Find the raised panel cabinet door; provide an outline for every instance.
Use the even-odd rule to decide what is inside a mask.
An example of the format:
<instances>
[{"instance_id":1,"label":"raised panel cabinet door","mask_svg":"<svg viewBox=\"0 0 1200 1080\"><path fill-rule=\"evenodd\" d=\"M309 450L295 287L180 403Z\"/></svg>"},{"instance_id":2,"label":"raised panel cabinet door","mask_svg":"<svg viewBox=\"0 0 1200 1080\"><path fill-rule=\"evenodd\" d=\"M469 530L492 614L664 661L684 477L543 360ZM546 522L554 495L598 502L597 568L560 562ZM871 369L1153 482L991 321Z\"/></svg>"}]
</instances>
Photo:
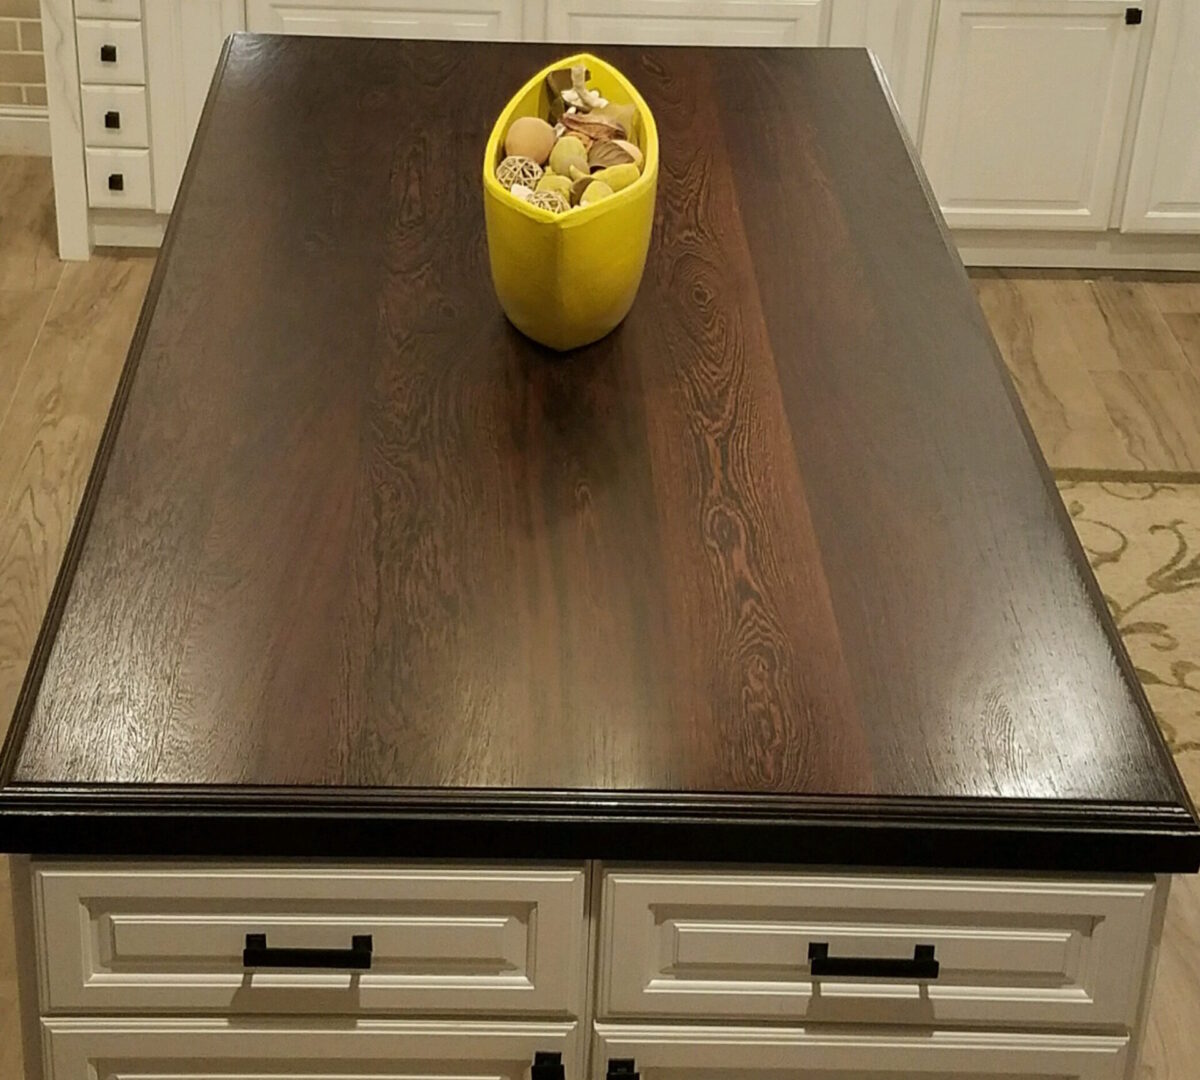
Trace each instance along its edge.
<instances>
[{"instance_id":1,"label":"raised panel cabinet door","mask_svg":"<svg viewBox=\"0 0 1200 1080\"><path fill-rule=\"evenodd\" d=\"M734 46L811 46L826 43L829 0L630 0L557 0L547 6L547 39L572 43Z\"/></svg>"},{"instance_id":2,"label":"raised panel cabinet door","mask_svg":"<svg viewBox=\"0 0 1200 1080\"><path fill-rule=\"evenodd\" d=\"M865 46L874 53L885 75L911 139L916 144L919 139L929 47L933 24L934 0L832 0L829 42L830 46Z\"/></svg>"},{"instance_id":3,"label":"raised panel cabinet door","mask_svg":"<svg viewBox=\"0 0 1200 1080\"><path fill-rule=\"evenodd\" d=\"M943 0L939 8L922 141L922 159L945 218L952 227L1101 230L1108 227L1142 27L1126 20L1127 0Z\"/></svg>"},{"instance_id":4,"label":"raised panel cabinet door","mask_svg":"<svg viewBox=\"0 0 1200 1080\"><path fill-rule=\"evenodd\" d=\"M1127 232L1200 232L1200 4L1193 0L1161 0L1159 9L1136 134L1121 228Z\"/></svg>"},{"instance_id":5,"label":"raised panel cabinet door","mask_svg":"<svg viewBox=\"0 0 1200 1080\"><path fill-rule=\"evenodd\" d=\"M304 1022L282 1019L270 1024L250 1024L222 1019L62 1019L43 1021L43 1040L45 1047L45 1080L344 1080L527 1080L535 1053L559 1053L573 1076L577 1038L574 1024L363 1020L350 1024Z\"/></svg>"},{"instance_id":6,"label":"raised panel cabinet door","mask_svg":"<svg viewBox=\"0 0 1200 1080\"><path fill-rule=\"evenodd\" d=\"M182 173L223 44L229 35L244 28L243 0L158 0L146 4L144 18L151 131L151 156L155 179L155 209L160 213L169 213L173 207Z\"/></svg>"},{"instance_id":7,"label":"raised panel cabinet door","mask_svg":"<svg viewBox=\"0 0 1200 1080\"><path fill-rule=\"evenodd\" d=\"M251 31L290 34L359 37L518 41L522 39L522 0L458 0L452 5L436 0L246 0L247 26Z\"/></svg>"},{"instance_id":8,"label":"raised panel cabinet door","mask_svg":"<svg viewBox=\"0 0 1200 1080\"><path fill-rule=\"evenodd\" d=\"M961 1080L972 1076L987 1080L1123 1080L1128 1050L1125 1036L1076 1036L1012 1033L928 1031L907 1035L872 1033L870 1029L822 1029L621 1026L596 1024L593 1052L592 1080L606 1080L609 1061L632 1061L642 1080L802 1080L917 1080Z\"/></svg>"}]
</instances>

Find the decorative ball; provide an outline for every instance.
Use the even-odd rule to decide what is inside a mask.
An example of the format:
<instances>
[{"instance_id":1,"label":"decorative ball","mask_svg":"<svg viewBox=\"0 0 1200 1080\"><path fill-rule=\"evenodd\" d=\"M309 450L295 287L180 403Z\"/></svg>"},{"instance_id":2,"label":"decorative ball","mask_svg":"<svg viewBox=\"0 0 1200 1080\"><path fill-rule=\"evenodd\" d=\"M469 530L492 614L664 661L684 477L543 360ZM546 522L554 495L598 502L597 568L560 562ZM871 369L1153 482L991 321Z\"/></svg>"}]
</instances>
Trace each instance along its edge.
<instances>
[{"instance_id":1,"label":"decorative ball","mask_svg":"<svg viewBox=\"0 0 1200 1080\"><path fill-rule=\"evenodd\" d=\"M520 184L531 189L535 189L543 174L541 166L535 161L527 157L514 155L505 158L496 169L496 178L504 188L511 190L514 184Z\"/></svg>"},{"instance_id":2,"label":"decorative ball","mask_svg":"<svg viewBox=\"0 0 1200 1080\"><path fill-rule=\"evenodd\" d=\"M524 116L515 120L509 129L505 139L505 150L507 155L525 157L530 159L542 166L546 163L556 142L556 135L553 127L546 121L534 116Z\"/></svg>"},{"instance_id":3,"label":"decorative ball","mask_svg":"<svg viewBox=\"0 0 1200 1080\"><path fill-rule=\"evenodd\" d=\"M538 190L528 200L530 205L556 213L563 213L569 209L570 205L566 198L560 192L552 190Z\"/></svg>"}]
</instances>

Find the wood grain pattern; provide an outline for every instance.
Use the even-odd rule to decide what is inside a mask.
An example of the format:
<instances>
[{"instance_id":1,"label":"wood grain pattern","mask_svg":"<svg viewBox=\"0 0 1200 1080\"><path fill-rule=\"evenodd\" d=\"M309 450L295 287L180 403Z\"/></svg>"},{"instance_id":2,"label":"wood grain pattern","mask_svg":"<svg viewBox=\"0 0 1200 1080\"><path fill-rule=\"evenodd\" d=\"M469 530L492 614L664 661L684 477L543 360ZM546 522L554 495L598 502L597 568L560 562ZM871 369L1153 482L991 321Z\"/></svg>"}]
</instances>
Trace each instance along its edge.
<instances>
[{"instance_id":1,"label":"wood grain pattern","mask_svg":"<svg viewBox=\"0 0 1200 1080\"><path fill-rule=\"evenodd\" d=\"M1200 1059L1200 1030L1195 1021L1200 1014L1200 876L1176 876L1172 882L1141 1060L1138 1067L1138 1080L1188 1080L1194 1074L1196 1061Z\"/></svg>"},{"instance_id":2,"label":"wood grain pattern","mask_svg":"<svg viewBox=\"0 0 1200 1080\"><path fill-rule=\"evenodd\" d=\"M798 830L804 805L855 832L866 820L997 821L1042 833L1057 810L1109 836L1146 826L1190 844L1196 825L1018 409L960 265L953 259L865 54L699 50L609 50L676 134L666 141L655 239L643 291L624 327L567 359L534 348L503 323L488 282L476 177L480 145L520 75L552 59L553 47L281 39L237 37L209 106L136 343L70 571L7 755L9 808L43 795L82 809L123 797L197 814L347 806L369 819L411 808L460 837L485 800L498 819L548 820L573 798L587 815L715 814L727 794L748 830L758 813ZM477 91L450 116L444 102L470 73ZM333 819L288 841L330 842ZM951 842L923 859L972 858Z\"/></svg>"}]
</instances>

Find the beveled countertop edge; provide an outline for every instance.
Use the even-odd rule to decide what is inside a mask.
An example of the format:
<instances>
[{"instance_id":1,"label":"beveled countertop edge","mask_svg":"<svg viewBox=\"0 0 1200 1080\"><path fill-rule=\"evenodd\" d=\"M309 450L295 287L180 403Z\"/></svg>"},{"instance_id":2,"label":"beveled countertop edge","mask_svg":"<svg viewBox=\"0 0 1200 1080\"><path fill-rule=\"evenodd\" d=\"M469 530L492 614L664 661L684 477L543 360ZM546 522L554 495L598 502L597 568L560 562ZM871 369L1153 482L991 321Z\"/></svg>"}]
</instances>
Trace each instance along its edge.
<instances>
[{"instance_id":1,"label":"beveled countertop edge","mask_svg":"<svg viewBox=\"0 0 1200 1080\"><path fill-rule=\"evenodd\" d=\"M741 795L727 794L465 790L65 785L11 784L0 790L0 850L38 855L77 856L273 856L491 859L585 858L975 870L1097 873L1194 872L1200 868L1200 827L1188 809L1178 806L1035 800Z\"/></svg>"}]
</instances>

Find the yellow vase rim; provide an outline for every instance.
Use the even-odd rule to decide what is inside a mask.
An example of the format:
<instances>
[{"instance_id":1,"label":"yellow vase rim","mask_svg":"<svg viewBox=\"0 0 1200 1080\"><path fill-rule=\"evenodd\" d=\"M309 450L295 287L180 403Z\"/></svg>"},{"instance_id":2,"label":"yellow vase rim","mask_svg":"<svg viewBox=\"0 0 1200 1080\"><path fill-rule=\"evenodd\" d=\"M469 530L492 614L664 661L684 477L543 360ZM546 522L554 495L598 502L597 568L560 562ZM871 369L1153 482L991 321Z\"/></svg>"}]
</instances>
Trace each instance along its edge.
<instances>
[{"instance_id":1,"label":"yellow vase rim","mask_svg":"<svg viewBox=\"0 0 1200 1080\"><path fill-rule=\"evenodd\" d=\"M483 166L484 187L520 212L538 222L555 222L564 228L585 223L619 202L634 197L643 186L650 182L657 171L658 138L654 118L645 101L635 87L619 69L590 53L579 53L551 63L529 79L510 99L494 126L487 144ZM494 168L503 135L510 123L518 103L532 90L538 87L551 72L582 63L592 70L594 79L598 69L615 79L626 93L637 111L643 126L645 162L641 174L636 181L610 196L586 207L574 207L568 212L559 213L533 206L511 195L495 177Z\"/></svg>"}]
</instances>

